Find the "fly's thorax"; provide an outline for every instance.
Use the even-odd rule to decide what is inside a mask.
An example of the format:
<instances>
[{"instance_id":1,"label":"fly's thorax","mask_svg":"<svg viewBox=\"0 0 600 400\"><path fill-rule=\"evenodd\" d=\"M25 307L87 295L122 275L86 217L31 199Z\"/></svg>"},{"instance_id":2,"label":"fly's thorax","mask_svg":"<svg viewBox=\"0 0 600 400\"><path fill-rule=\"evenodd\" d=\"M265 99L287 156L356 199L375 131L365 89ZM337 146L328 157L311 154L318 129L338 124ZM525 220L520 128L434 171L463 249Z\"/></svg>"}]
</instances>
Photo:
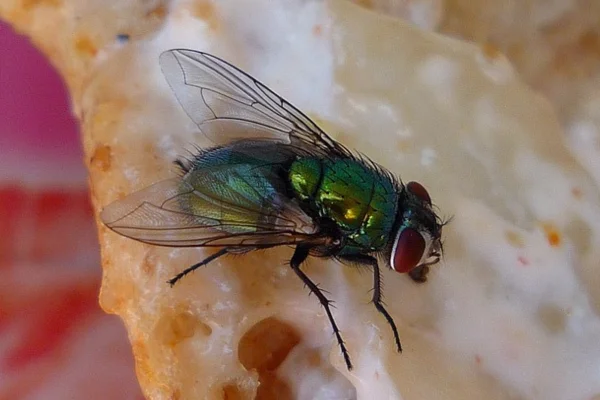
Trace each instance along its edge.
<instances>
[{"instance_id":1,"label":"fly's thorax","mask_svg":"<svg viewBox=\"0 0 600 400\"><path fill-rule=\"evenodd\" d=\"M311 157L297 159L290 167L289 178L292 189L297 197L304 202L321 218L325 218L334 222L349 248L355 248L357 252L366 252L377 251L387 244L392 230L398 204L398 194L393 182L388 176L358 160L352 159L324 159Z\"/></svg>"},{"instance_id":2,"label":"fly's thorax","mask_svg":"<svg viewBox=\"0 0 600 400\"><path fill-rule=\"evenodd\" d=\"M442 224L433 209L429 194L423 186L416 182L409 182L402 190L396 224L396 232L390 253L390 264L392 268L401 273L409 272L416 267L433 264L439 261L441 254L441 236Z\"/></svg>"},{"instance_id":3,"label":"fly's thorax","mask_svg":"<svg viewBox=\"0 0 600 400\"><path fill-rule=\"evenodd\" d=\"M306 157L304 158L300 158L294 161L289 168L288 177L294 194L302 201L309 201L314 198L321 182L323 169L322 160L315 157Z\"/></svg>"}]
</instances>

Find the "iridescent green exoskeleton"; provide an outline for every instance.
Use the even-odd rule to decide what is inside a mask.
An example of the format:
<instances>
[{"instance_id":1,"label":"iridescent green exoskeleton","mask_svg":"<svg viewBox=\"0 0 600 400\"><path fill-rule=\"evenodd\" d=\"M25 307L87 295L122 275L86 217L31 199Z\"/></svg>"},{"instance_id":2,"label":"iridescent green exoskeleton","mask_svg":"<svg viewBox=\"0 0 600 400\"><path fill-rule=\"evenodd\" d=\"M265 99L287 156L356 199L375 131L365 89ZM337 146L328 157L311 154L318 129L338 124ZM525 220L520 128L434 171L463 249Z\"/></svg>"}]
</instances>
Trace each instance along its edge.
<instances>
[{"instance_id":1,"label":"iridescent green exoskeleton","mask_svg":"<svg viewBox=\"0 0 600 400\"><path fill-rule=\"evenodd\" d=\"M218 247L217 252L183 271L168 282L172 285L187 274L221 256L286 245L296 247L290 263L292 269L316 296L327 313L348 368L352 368L350 358L330 309L330 301L319 288L300 268L309 255L336 259L348 264L360 264L372 268L374 278L373 303L392 328L397 348L401 352L399 336L393 319L383 306L378 256L388 266L399 272L408 272L415 281L424 281L430 265L438 262L442 252L441 239L442 222L434 211L428 192L417 182L403 184L382 167L367 159L357 156L330 137L305 115L264 85L230 64L209 54L187 50L171 50L161 54L160 63L164 74L181 105L203 134L215 143L216 147L200 150L189 159L176 161L183 172L180 177L162 181L107 206L101 213L101 219L112 230L127 237L150 244L175 247Z\"/></svg>"}]
</instances>

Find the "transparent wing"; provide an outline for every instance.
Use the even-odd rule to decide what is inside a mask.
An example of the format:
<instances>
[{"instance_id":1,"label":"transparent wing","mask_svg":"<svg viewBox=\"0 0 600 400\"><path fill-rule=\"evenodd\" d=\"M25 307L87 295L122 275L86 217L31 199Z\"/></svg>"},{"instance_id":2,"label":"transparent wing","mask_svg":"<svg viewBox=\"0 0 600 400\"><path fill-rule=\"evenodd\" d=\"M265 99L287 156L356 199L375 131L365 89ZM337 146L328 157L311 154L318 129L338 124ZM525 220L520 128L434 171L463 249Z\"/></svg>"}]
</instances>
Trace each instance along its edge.
<instances>
[{"instance_id":1,"label":"transparent wing","mask_svg":"<svg viewBox=\"0 0 600 400\"><path fill-rule=\"evenodd\" d=\"M348 150L325 133L309 118L295 107L268 88L263 84L227 62L212 55L185 49L175 49L161 53L160 64L165 77L183 108L204 134L215 143L223 143L233 139L248 138L269 138L322 154L332 154L346 157L350 155Z\"/></svg>"},{"instance_id":2,"label":"transparent wing","mask_svg":"<svg viewBox=\"0 0 600 400\"><path fill-rule=\"evenodd\" d=\"M214 190L218 185L214 177L203 173L208 176L206 182L199 181L193 186L179 178L164 180L109 205L100 214L102 221L112 230L124 236L146 243L163 246L176 247L215 246L250 247L265 247L289 244L295 244L308 240L314 240L312 222L297 206L289 202L275 202L276 206L266 207L262 206L242 192L232 201L233 189L229 188L227 193L221 192L216 197ZM198 187L205 187L200 192Z\"/></svg>"}]
</instances>

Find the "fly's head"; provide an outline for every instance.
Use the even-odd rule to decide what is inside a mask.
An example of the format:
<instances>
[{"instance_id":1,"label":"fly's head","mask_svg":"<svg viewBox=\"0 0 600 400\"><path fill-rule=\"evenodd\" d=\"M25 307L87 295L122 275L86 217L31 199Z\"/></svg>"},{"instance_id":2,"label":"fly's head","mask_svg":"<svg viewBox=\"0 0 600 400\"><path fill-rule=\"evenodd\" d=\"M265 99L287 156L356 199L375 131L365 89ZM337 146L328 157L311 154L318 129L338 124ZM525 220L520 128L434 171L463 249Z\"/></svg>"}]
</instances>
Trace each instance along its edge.
<instances>
[{"instance_id":1,"label":"fly's head","mask_svg":"<svg viewBox=\"0 0 600 400\"><path fill-rule=\"evenodd\" d=\"M420 184L416 182L410 182L403 186L399 202L399 210L396 217L396 231L392 243L390 255L390 266L399 273L409 273L418 267L425 267L435 264L439 261L443 251L441 237L444 224L433 209L431 199L426 189Z\"/></svg>"}]
</instances>

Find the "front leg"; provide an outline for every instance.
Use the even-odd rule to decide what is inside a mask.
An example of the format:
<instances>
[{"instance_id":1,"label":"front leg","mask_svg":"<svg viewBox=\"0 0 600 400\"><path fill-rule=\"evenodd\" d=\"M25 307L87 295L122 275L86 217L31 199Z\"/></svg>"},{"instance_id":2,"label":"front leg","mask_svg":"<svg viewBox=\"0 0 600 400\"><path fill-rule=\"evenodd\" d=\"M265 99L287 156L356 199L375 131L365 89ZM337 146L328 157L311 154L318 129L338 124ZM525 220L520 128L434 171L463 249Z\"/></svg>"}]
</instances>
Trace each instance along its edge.
<instances>
[{"instance_id":1,"label":"front leg","mask_svg":"<svg viewBox=\"0 0 600 400\"><path fill-rule=\"evenodd\" d=\"M379 266L376 258L366 255L354 255L350 256L339 257L342 259L354 263L371 266L373 273L373 292L372 301L376 308L385 318L392 330L397 348L397 352L402 352L402 348L397 328L393 319L384 306L382 298L381 276Z\"/></svg>"}]
</instances>

